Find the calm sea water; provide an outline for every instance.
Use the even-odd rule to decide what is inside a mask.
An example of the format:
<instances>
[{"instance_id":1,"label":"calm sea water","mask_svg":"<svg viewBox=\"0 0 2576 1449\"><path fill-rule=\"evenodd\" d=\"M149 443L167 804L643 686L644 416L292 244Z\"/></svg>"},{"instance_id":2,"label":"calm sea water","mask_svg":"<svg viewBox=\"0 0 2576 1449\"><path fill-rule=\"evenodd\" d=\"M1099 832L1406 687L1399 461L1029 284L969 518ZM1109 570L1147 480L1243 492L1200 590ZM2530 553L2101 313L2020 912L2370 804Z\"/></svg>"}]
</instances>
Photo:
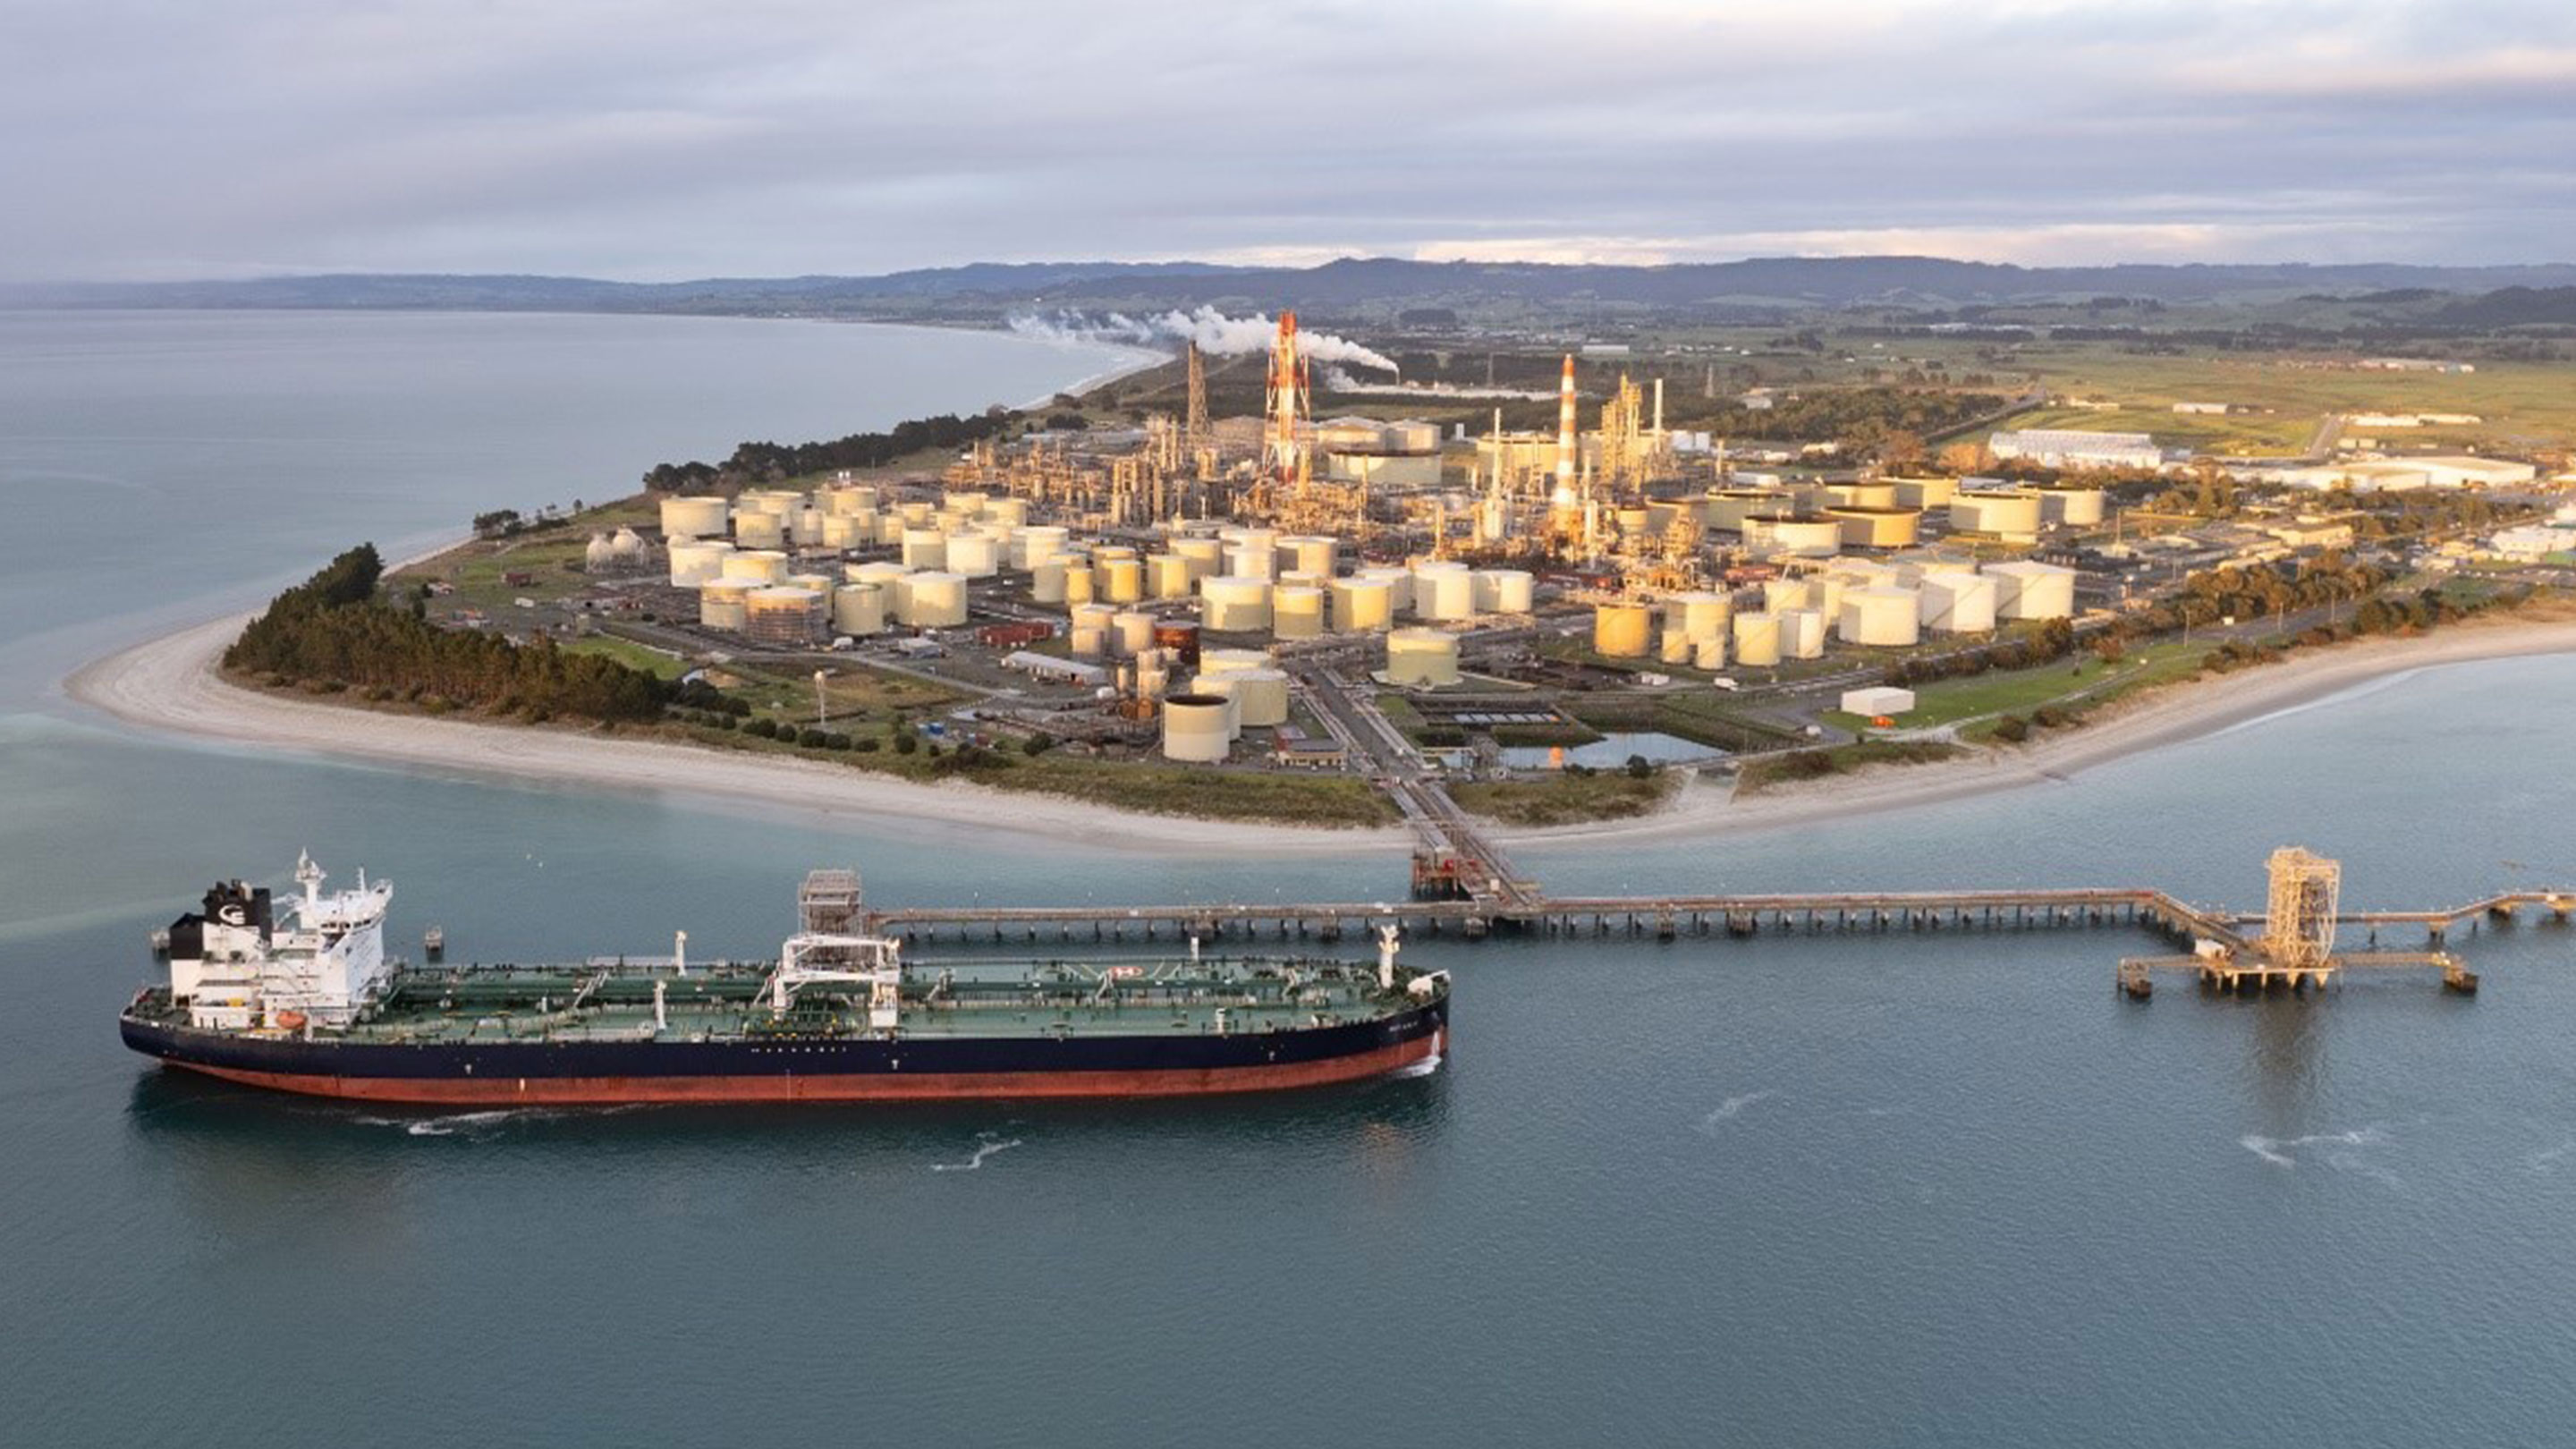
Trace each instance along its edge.
<instances>
[{"instance_id":1,"label":"calm sea water","mask_svg":"<svg viewBox=\"0 0 2576 1449\"><path fill-rule=\"evenodd\" d=\"M1384 896L1401 862L1164 863L1096 848L283 758L127 734L48 693L83 650L290 577L353 536L417 537L491 505L609 493L657 459L1043 393L1100 363L1000 339L772 324L574 317L0 317L0 482L22 568L0 582L0 1024L1 1422L7 1443L276 1445L550 1443L2406 1445L2566 1443L2575 1433L2576 931L2525 922L2472 943L2488 989L2472 1002L2393 980L2310 1001L2116 1000L2109 978L2126 933L1421 943L1413 955L1460 971L1454 1057L1432 1077L1234 1103L420 1115L300 1103L159 1074L116 1044L114 1008L148 972L141 941L217 872L278 878L299 847L397 879L397 933L440 922L469 957L658 950L679 927L706 953L771 949L809 865L857 864L883 901ZM2422 673L2042 789L1719 844L1525 856L1564 890L2146 881L2201 900L2255 902L2262 853L2293 839L2345 859L2354 903L2448 903L2514 880L2570 880L2576 664L2562 657Z\"/></svg>"}]
</instances>

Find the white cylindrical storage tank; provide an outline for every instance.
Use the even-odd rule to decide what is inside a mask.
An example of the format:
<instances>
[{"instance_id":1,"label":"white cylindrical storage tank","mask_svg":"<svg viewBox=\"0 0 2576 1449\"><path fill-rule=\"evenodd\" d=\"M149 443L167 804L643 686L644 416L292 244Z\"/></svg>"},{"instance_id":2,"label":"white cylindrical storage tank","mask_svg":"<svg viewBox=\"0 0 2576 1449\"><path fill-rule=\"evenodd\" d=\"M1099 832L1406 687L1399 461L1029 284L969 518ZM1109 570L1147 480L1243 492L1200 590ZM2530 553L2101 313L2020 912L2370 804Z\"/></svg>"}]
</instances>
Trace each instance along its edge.
<instances>
[{"instance_id":1,"label":"white cylindrical storage tank","mask_svg":"<svg viewBox=\"0 0 2576 1449\"><path fill-rule=\"evenodd\" d=\"M1666 627L1661 631L1657 657L1661 663L1669 665L1688 665L1694 656L1693 639L1680 628Z\"/></svg>"},{"instance_id":2,"label":"white cylindrical storage tank","mask_svg":"<svg viewBox=\"0 0 2576 1449\"><path fill-rule=\"evenodd\" d=\"M1996 621L1997 579L1973 573L1939 573L1925 576L1919 593L1921 625L1926 630L1950 633L1984 633L1993 631Z\"/></svg>"},{"instance_id":3,"label":"white cylindrical storage tank","mask_svg":"<svg viewBox=\"0 0 2576 1449\"><path fill-rule=\"evenodd\" d=\"M1777 617L1769 614L1756 613L1735 615L1731 625L1735 663L1745 667L1774 667L1781 661L1781 627Z\"/></svg>"},{"instance_id":4,"label":"white cylindrical storage tank","mask_svg":"<svg viewBox=\"0 0 2576 1449\"><path fill-rule=\"evenodd\" d=\"M1186 561L1193 586L1203 578L1224 573L1225 546L1221 540L1210 537L1185 537L1173 541L1171 552Z\"/></svg>"},{"instance_id":5,"label":"white cylindrical storage tank","mask_svg":"<svg viewBox=\"0 0 2576 1449\"><path fill-rule=\"evenodd\" d=\"M1992 534L2007 537L2024 537L2035 535L2040 525L2041 502L2037 494L2015 491L1960 494L1949 504L1951 528L1958 531Z\"/></svg>"},{"instance_id":6,"label":"white cylindrical storage tank","mask_svg":"<svg viewBox=\"0 0 2576 1449\"><path fill-rule=\"evenodd\" d=\"M1097 578L1093 567L1088 560L1078 556L1066 558L1066 572L1064 578L1063 600L1068 604L1091 603L1098 595Z\"/></svg>"},{"instance_id":7,"label":"white cylindrical storage tank","mask_svg":"<svg viewBox=\"0 0 2576 1449\"><path fill-rule=\"evenodd\" d=\"M723 576L723 560L733 551L730 544L712 540L673 542L669 548L670 584L675 587L690 588Z\"/></svg>"},{"instance_id":8,"label":"white cylindrical storage tank","mask_svg":"<svg viewBox=\"0 0 2576 1449\"><path fill-rule=\"evenodd\" d=\"M1146 559L1148 575L1147 583L1149 595L1156 599L1182 599L1190 595L1194 581L1190 573L1189 561L1176 554L1154 554Z\"/></svg>"},{"instance_id":9,"label":"white cylindrical storage tank","mask_svg":"<svg viewBox=\"0 0 2576 1449\"><path fill-rule=\"evenodd\" d=\"M1051 558L1033 565L1031 593L1032 601L1040 603L1065 603L1068 567L1064 560Z\"/></svg>"},{"instance_id":10,"label":"white cylindrical storage tank","mask_svg":"<svg viewBox=\"0 0 2576 1449\"><path fill-rule=\"evenodd\" d=\"M936 510L935 505L925 501L913 500L899 504L896 511L904 527L918 528L931 526Z\"/></svg>"},{"instance_id":11,"label":"white cylindrical storage tank","mask_svg":"<svg viewBox=\"0 0 2576 1449\"><path fill-rule=\"evenodd\" d=\"M1385 631L1391 627L1393 615L1393 585L1385 579L1355 578L1335 579L1330 586L1332 628L1336 632Z\"/></svg>"},{"instance_id":12,"label":"white cylindrical storage tank","mask_svg":"<svg viewBox=\"0 0 2576 1449\"><path fill-rule=\"evenodd\" d=\"M1009 555L1012 568L1028 570L1063 553L1069 539L1069 530L1056 526L1022 526L1011 529Z\"/></svg>"},{"instance_id":13,"label":"white cylindrical storage tank","mask_svg":"<svg viewBox=\"0 0 2576 1449\"><path fill-rule=\"evenodd\" d=\"M778 515L757 511L742 511L733 518L733 537L739 546L748 550L776 550L784 548L788 541L784 522Z\"/></svg>"},{"instance_id":14,"label":"white cylindrical storage tank","mask_svg":"<svg viewBox=\"0 0 2576 1449\"><path fill-rule=\"evenodd\" d=\"M1224 648L1202 648L1200 674L1204 677L1216 677L1273 667L1275 661L1269 651L1262 649Z\"/></svg>"},{"instance_id":15,"label":"white cylindrical storage tank","mask_svg":"<svg viewBox=\"0 0 2576 1449\"><path fill-rule=\"evenodd\" d=\"M1845 594L1853 585L1844 577L1826 576L1809 580L1808 606L1820 612L1830 630L1838 632L1841 606Z\"/></svg>"},{"instance_id":16,"label":"white cylindrical storage tank","mask_svg":"<svg viewBox=\"0 0 2576 1449\"><path fill-rule=\"evenodd\" d=\"M790 573L781 581L788 586L807 589L817 594L819 600L828 601L832 595L836 582L830 575L814 573Z\"/></svg>"},{"instance_id":17,"label":"white cylindrical storage tank","mask_svg":"<svg viewBox=\"0 0 2576 1449\"><path fill-rule=\"evenodd\" d=\"M835 633L855 637L863 637L883 632L886 624L886 591L876 584L842 584L832 591L832 626Z\"/></svg>"},{"instance_id":18,"label":"white cylindrical storage tank","mask_svg":"<svg viewBox=\"0 0 2576 1449\"><path fill-rule=\"evenodd\" d=\"M1413 576L1410 569L1392 566L1372 566L1356 570L1352 576L1357 579L1383 581L1389 586L1391 608L1395 614L1407 614L1414 610Z\"/></svg>"},{"instance_id":19,"label":"white cylindrical storage tank","mask_svg":"<svg viewBox=\"0 0 2576 1449\"><path fill-rule=\"evenodd\" d=\"M1300 572L1330 577L1335 571L1339 542L1334 538L1317 535L1300 535L1280 538L1276 545L1280 572Z\"/></svg>"},{"instance_id":20,"label":"white cylindrical storage tank","mask_svg":"<svg viewBox=\"0 0 2576 1449\"><path fill-rule=\"evenodd\" d=\"M1474 573L1462 563L1438 562L1419 565L1414 568L1414 594L1416 615L1426 620L1441 622L1466 621L1474 616Z\"/></svg>"},{"instance_id":21,"label":"white cylindrical storage tank","mask_svg":"<svg viewBox=\"0 0 2576 1449\"><path fill-rule=\"evenodd\" d=\"M1281 639L1300 639L1320 636L1325 630L1325 592L1319 588L1281 586L1272 591L1273 632Z\"/></svg>"},{"instance_id":22,"label":"white cylindrical storage tank","mask_svg":"<svg viewBox=\"0 0 2576 1449\"><path fill-rule=\"evenodd\" d=\"M1535 577L1524 570L1496 569L1479 571L1476 575L1477 600L1476 607L1479 612L1520 615L1534 612Z\"/></svg>"},{"instance_id":23,"label":"white cylindrical storage tank","mask_svg":"<svg viewBox=\"0 0 2576 1449\"><path fill-rule=\"evenodd\" d=\"M879 546L898 546L909 526L902 517L894 513L880 512L874 518L874 542Z\"/></svg>"},{"instance_id":24,"label":"white cylindrical storage tank","mask_svg":"<svg viewBox=\"0 0 2576 1449\"><path fill-rule=\"evenodd\" d=\"M663 498L659 503L660 530L667 536L686 536L694 538L714 538L726 535L730 514L729 504L721 497L691 496Z\"/></svg>"},{"instance_id":25,"label":"white cylindrical storage tank","mask_svg":"<svg viewBox=\"0 0 2576 1449\"><path fill-rule=\"evenodd\" d=\"M1388 658L1387 675L1394 684L1421 687L1442 687L1459 682L1459 636L1447 631L1424 628L1407 628L1391 631L1387 637Z\"/></svg>"},{"instance_id":26,"label":"white cylindrical storage tank","mask_svg":"<svg viewBox=\"0 0 2576 1449\"><path fill-rule=\"evenodd\" d=\"M1270 585L1266 579L1229 575L1208 577L1199 584L1204 606L1202 618L1207 628L1223 632L1268 631L1272 625Z\"/></svg>"},{"instance_id":27,"label":"white cylindrical storage tank","mask_svg":"<svg viewBox=\"0 0 2576 1449\"><path fill-rule=\"evenodd\" d=\"M942 571L908 574L904 580L908 586L902 598L906 611L902 621L913 628L950 627L965 624L968 612L968 585L964 576Z\"/></svg>"},{"instance_id":28,"label":"white cylindrical storage tank","mask_svg":"<svg viewBox=\"0 0 2576 1449\"><path fill-rule=\"evenodd\" d=\"M1276 547L1262 543L1240 542L1226 545L1224 550L1225 568L1227 576L1268 579L1277 572Z\"/></svg>"},{"instance_id":29,"label":"white cylindrical storage tank","mask_svg":"<svg viewBox=\"0 0 2576 1449\"><path fill-rule=\"evenodd\" d=\"M1075 657L1096 658L1105 656L1108 648L1107 631L1101 628L1076 626L1068 631L1069 650Z\"/></svg>"},{"instance_id":30,"label":"white cylindrical storage tank","mask_svg":"<svg viewBox=\"0 0 2576 1449\"><path fill-rule=\"evenodd\" d=\"M1723 637L1693 641L1692 665L1696 668L1712 672L1722 670L1727 664L1728 639Z\"/></svg>"},{"instance_id":31,"label":"white cylindrical storage tank","mask_svg":"<svg viewBox=\"0 0 2576 1449\"><path fill-rule=\"evenodd\" d=\"M972 579L994 577L1000 570L1003 542L1000 535L981 530L970 530L950 535L947 540L945 570Z\"/></svg>"},{"instance_id":32,"label":"white cylindrical storage tank","mask_svg":"<svg viewBox=\"0 0 2576 1449\"><path fill-rule=\"evenodd\" d=\"M784 646L810 646L824 617L823 596L810 589L781 585L753 588L747 596L746 637L756 643Z\"/></svg>"},{"instance_id":33,"label":"white cylindrical storage tank","mask_svg":"<svg viewBox=\"0 0 2576 1449\"><path fill-rule=\"evenodd\" d=\"M745 581L758 585L770 585L783 582L787 572L788 562L786 555L774 550L737 550L722 556L720 563L721 577Z\"/></svg>"},{"instance_id":34,"label":"white cylindrical storage tank","mask_svg":"<svg viewBox=\"0 0 2576 1449\"><path fill-rule=\"evenodd\" d=\"M2074 527L2093 527L2102 523L2106 513L2106 499L2103 490L2079 488L2052 488L2039 493L2043 522Z\"/></svg>"},{"instance_id":35,"label":"white cylindrical storage tank","mask_svg":"<svg viewBox=\"0 0 2576 1449\"><path fill-rule=\"evenodd\" d=\"M1112 556L1099 560L1095 566L1095 596L1114 604L1133 604L1145 599L1143 560L1129 551L1123 556Z\"/></svg>"},{"instance_id":36,"label":"white cylindrical storage tank","mask_svg":"<svg viewBox=\"0 0 2576 1449\"><path fill-rule=\"evenodd\" d=\"M702 627L739 632L743 629L747 616L747 599L751 589L762 586L748 580L719 578L707 581L699 590L699 621Z\"/></svg>"},{"instance_id":37,"label":"white cylindrical storage tank","mask_svg":"<svg viewBox=\"0 0 2576 1449\"><path fill-rule=\"evenodd\" d=\"M1201 674L1194 679L1190 687L1191 693L1223 700L1226 706L1225 715L1227 736L1229 740L1239 738L1243 727L1240 704L1235 687L1239 676L1212 676Z\"/></svg>"},{"instance_id":38,"label":"white cylindrical storage tank","mask_svg":"<svg viewBox=\"0 0 2576 1449\"><path fill-rule=\"evenodd\" d=\"M1155 616L1141 611L1127 610L1113 613L1109 624L1111 649L1119 657L1132 657L1151 649Z\"/></svg>"},{"instance_id":39,"label":"white cylindrical storage tank","mask_svg":"<svg viewBox=\"0 0 2576 1449\"><path fill-rule=\"evenodd\" d=\"M1926 477L1918 478L1901 477L1888 480L1893 484L1896 506L1923 510L1947 507L1958 493L1958 480L1951 477Z\"/></svg>"},{"instance_id":40,"label":"white cylindrical storage tank","mask_svg":"<svg viewBox=\"0 0 2576 1449\"><path fill-rule=\"evenodd\" d=\"M1643 604L1604 604L1596 607L1593 646L1596 653L1609 658L1644 658L1652 646L1652 612Z\"/></svg>"},{"instance_id":41,"label":"white cylindrical storage tank","mask_svg":"<svg viewBox=\"0 0 2576 1449\"><path fill-rule=\"evenodd\" d=\"M824 514L818 509L808 507L796 510L789 519L790 535L796 545L803 547L820 546L824 540Z\"/></svg>"},{"instance_id":42,"label":"white cylindrical storage tank","mask_svg":"<svg viewBox=\"0 0 2576 1449\"><path fill-rule=\"evenodd\" d=\"M1725 637L1732 610L1730 596L1712 591L1693 591L1674 595L1665 601L1667 628L1677 628L1692 641Z\"/></svg>"},{"instance_id":43,"label":"white cylindrical storage tank","mask_svg":"<svg viewBox=\"0 0 2576 1449\"><path fill-rule=\"evenodd\" d=\"M903 530L900 541L901 561L907 569L917 571L944 570L947 562L948 537L935 528L923 527L908 527Z\"/></svg>"},{"instance_id":44,"label":"white cylindrical storage tank","mask_svg":"<svg viewBox=\"0 0 2576 1449\"><path fill-rule=\"evenodd\" d=\"M1025 524L1030 501L1020 497L999 497L987 501L978 512L984 523L1005 532Z\"/></svg>"},{"instance_id":45,"label":"white cylindrical storage tank","mask_svg":"<svg viewBox=\"0 0 2576 1449\"><path fill-rule=\"evenodd\" d=\"M1841 542L1847 546L1883 549L1912 547L1918 540L1921 511L1916 509L1839 506L1827 510L1827 517L1836 523L1841 532Z\"/></svg>"},{"instance_id":46,"label":"white cylindrical storage tank","mask_svg":"<svg viewBox=\"0 0 2576 1449\"><path fill-rule=\"evenodd\" d=\"M1773 613L1806 607L1810 597L1810 585L1805 579L1776 578L1763 581L1765 610Z\"/></svg>"},{"instance_id":47,"label":"white cylindrical storage tank","mask_svg":"<svg viewBox=\"0 0 2576 1449\"><path fill-rule=\"evenodd\" d=\"M1278 669L1263 668L1226 676L1236 708L1236 723L1239 728L1272 728L1287 722L1289 714L1290 687L1288 674Z\"/></svg>"},{"instance_id":48,"label":"white cylindrical storage tank","mask_svg":"<svg viewBox=\"0 0 2576 1449\"><path fill-rule=\"evenodd\" d=\"M1761 525L1758 535L1748 532L1748 544L1802 557L1831 557L1839 550L1842 540L1842 528L1838 521L1830 519L1772 521Z\"/></svg>"},{"instance_id":49,"label":"white cylindrical storage tank","mask_svg":"<svg viewBox=\"0 0 2576 1449\"><path fill-rule=\"evenodd\" d=\"M1193 693L1168 695L1162 702L1163 752L1172 761L1192 763L1222 763L1230 753L1231 731L1229 721L1231 701L1219 696Z\"/></svg>"},{"instance_id":50,"label":"white cylindrical storage tank","mask_svg":"<svg viewBox=\"0 0 2576 1449\"><path fill-rule=\"evenodd\" d=\"M1778 612L1775 616L1778 622L1778 652L1786 658L1808 660L1823 657L1827 632L1825 616L1819 610L1800 608Z\"/></svg>"},{"instance_id":51,"label":"white cylindrical storage tank","mask_svg":"<svg viewBox=\"0 0 2576 1449\"><path fill-rule=\"evenodd\" d=\"M867 546L872 537L872 517L826 513L823 518L821 542L824 547L836 549L853 549Z\"/></svg>"},{"instance_id":52,"label":"white cylindrical storage tank","mask_svg":"<svg viewBox=\"0 0 2576 1449\"><path fill-rule=\"evenodd\" d=\"M1997 582L1997 613L2001 619L2017 621L2069 618L2074 614L2074 571L2056 566L2027 561L1990 564L1984 574Z\"/></svg>"},{"instance_id":53,"label":"white cylindrical storage tank","mask_svg":"<svg viewBox=\"0 0 2576 1449\"><path fill-rule=\"evenodd\" d=\"M847 582L876 584L890 589L893 581L908 572L898 563L880 560L843 565L843 574Z\"/></svg>"},{"instance_id":54,"label":"white cylindrical storage tank","mask_svg":"<svg viewBox=\"0 0 2576 1449\"><path fill-rule=\"evenodd\" d=\"M1845 593L1838 628L1839 635L1846 643L1874 647L1902 647L1917 644L1920 636L1920 605L1914 592L1894 587L1874 586Z\"/></svg>"}]
</instances>

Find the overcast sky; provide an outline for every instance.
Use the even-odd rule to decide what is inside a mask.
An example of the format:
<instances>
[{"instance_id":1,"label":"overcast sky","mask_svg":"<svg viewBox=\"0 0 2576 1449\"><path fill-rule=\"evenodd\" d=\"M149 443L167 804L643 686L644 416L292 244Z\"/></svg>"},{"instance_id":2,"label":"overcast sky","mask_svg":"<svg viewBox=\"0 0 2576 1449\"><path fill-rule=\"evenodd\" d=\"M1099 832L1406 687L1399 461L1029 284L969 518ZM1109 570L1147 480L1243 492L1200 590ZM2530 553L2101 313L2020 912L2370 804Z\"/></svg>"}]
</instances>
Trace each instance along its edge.
<instances>
[{"instance_id":1,"label":"overcast sky","mask_svg":"<svg viewBox=\"0 0 2576 1449\"><path fill-rule=\"evenodd\" d=\"M1905 0L1230 3L721 0L0 0L0 277L158 279L328 270L542 272L636 279L868 272L978 260L1171 259L1316 261L1339 254L1649 261L1893 252L2037 263L2163 260L2567 261L2576 248L2576 0L2343 3L1909 3Z\"/></svg>"}]
</instances>

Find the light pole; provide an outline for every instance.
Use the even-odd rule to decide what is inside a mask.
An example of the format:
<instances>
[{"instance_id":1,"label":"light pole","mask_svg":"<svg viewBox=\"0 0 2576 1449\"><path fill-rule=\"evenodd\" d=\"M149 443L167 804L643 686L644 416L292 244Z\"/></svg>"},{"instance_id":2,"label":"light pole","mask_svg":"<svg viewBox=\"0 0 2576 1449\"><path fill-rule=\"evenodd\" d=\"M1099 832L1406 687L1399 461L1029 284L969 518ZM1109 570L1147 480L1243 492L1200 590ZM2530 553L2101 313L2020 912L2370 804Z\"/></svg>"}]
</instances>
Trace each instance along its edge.
<instances>
[{"instance_id":1,"label":"light pole","mask_svg":"<svg viewBox=\"0 0 2576 1449\"><path fill-rule=\"evenodd\" d=\"M824 727L827 722L827 703L825 689L827 671L818 669L813 676L817 710L817 729Z\"/></svg>"}]
</instances>

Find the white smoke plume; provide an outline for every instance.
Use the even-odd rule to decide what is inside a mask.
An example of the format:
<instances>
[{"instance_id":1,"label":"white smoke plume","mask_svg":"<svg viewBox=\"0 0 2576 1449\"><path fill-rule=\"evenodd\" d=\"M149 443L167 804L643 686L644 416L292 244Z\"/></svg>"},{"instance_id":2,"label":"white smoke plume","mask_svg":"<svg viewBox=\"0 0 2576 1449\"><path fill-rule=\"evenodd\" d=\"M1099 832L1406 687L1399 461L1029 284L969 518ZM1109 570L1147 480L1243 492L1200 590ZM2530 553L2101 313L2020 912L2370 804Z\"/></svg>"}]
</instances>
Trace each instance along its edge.
<instances>
[{"instance_id":1,"label":"white smoke plume","mask_svg":"<svg viewBox=\"0 0 2576 1449\"><path fill-rule=\"evenodd\" d=\"M1266 352L1277 332L1276 318L1257 315L1231 319L1209 305L1190 312L1175 310L1142 318L1116 313L1095 316L1067 311L1050 315L1024 314L1009 319L1013 332L1059 340L1100 341L1150 345L1195 341L1202 352L1217 356ZM1312 362L1345 363L1391 373L1401 372L1393 360L1369 348L1332 334L1301 330L1298 335L1300 353Z\"/></svg>"}]
</instances>

